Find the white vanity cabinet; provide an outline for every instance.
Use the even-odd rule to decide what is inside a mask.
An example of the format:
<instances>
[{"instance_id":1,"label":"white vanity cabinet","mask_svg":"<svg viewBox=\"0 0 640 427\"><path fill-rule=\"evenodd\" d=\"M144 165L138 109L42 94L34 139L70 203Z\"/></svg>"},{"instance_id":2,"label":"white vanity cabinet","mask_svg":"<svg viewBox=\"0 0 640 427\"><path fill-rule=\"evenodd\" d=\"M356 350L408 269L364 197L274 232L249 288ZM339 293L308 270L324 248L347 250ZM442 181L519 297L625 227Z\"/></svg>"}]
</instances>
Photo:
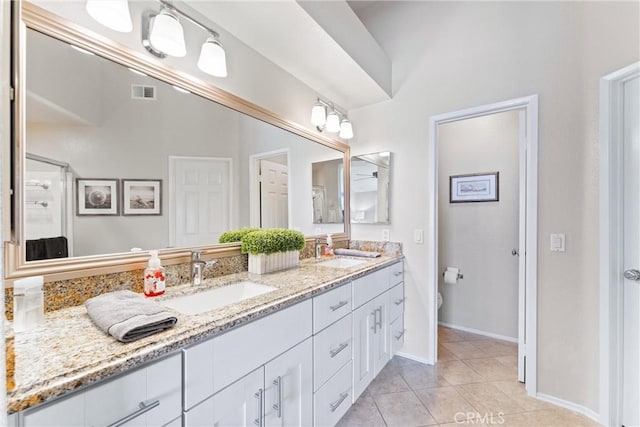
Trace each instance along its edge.
<instances>
[{"instance_id":1,"label":"white vanity cabinet","mask_svg":"<svg viewBox=\"0 0 640 427\"><path fill-rule=\"evenodd\" d=\"M252 425L257 421L257 425L284 426L310 425L312 421L313 374L312 343L312 301L307 300L209 340L184 349L184 426L242 425L246 422Z\"/></svg>"},{"instance_id":2,"label":"white vanity cabinet","mask_svg":"<svg viewBox=\"0 0 640 427\"><path fill-rule=\"evenodd\" d=\"M353 281L354 304L353 321L354 358L353 363L353 402L357 399L387 363L400 346L393 347L391 324L396 320L395 329L400 325L404 308L403 289L403 264L400 262L376 272ZM402 305L395 303L398 299L402 299Z\"/></svg>"},{"instance_id":3,"label":"white vanity cabinet","mask_svg":"<svg viewBox=\"0 0 640 427\"><path fill-rule=\"evenodd\" d=\"M98 385L46 405L25 411L21 425L26 427L47 426L164 426L181 416L181 398L182 392L181 369L181 354L176 354L167 358L113 379L103 382Z\"/></svg>"}]
</instances>

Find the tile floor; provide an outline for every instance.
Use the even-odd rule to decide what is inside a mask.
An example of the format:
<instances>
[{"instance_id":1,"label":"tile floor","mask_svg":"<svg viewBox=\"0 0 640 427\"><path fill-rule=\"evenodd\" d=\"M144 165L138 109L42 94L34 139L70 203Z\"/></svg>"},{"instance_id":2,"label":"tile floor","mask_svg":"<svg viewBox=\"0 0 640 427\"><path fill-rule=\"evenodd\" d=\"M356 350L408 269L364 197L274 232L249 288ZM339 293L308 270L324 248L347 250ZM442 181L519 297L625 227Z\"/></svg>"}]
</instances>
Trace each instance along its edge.
<instances>
[{"instance_id":1,"label":"tile floor","mask_svg":"<svg viewBox=\"0 0 640 427\"><path fill-rule=\"evenodd\" d=\"M545 402L527 396L523 385L517 381L517 348L515 344L439 326L439 361L436 366L430 366L396 356L387 365L340 421L338 426L441 426L453 427L462 425L483 426L598 426L591 419Z\"/></svg>"}]
</instances>

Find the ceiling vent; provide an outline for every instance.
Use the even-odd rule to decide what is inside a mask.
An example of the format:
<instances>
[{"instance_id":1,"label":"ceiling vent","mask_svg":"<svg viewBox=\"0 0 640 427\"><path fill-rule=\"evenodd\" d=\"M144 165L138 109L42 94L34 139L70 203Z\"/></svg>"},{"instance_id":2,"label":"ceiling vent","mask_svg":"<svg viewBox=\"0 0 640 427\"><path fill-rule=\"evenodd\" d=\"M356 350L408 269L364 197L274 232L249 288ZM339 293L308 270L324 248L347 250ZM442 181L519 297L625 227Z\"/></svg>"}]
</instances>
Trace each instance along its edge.
<instances>
[{"instance_id":1,"label":"ceiling vent","mask_svg":"<svg viewBox=\"0 0 640 427\"><path fill-rule=\"evenodd\" d=\"M131 87L131 93L132 99L156 100L156 86L145 85L141 85L133 84Z\"/></svg>"}]
</instances>

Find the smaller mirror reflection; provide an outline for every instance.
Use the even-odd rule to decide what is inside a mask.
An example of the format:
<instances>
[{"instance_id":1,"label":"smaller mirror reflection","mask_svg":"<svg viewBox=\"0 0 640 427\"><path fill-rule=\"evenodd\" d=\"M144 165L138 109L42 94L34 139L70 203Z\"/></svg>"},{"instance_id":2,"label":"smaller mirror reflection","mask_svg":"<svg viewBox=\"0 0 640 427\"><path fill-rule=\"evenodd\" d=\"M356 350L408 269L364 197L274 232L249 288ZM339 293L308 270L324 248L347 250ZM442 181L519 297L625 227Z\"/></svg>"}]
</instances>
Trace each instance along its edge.
<instances>
[{"instance_id":1,"label":"smaller mirror reflection","mask_svg":"<svg viewBox=\"0 0 640 427\"><path fill-rule=\"evenodd\" d=\"M319 162L312 163L312 189L313 211L313 224L342 224L344 216L344 167L342 158Z\"/></svg>"},{"instance_id":2,"label":"smaller mirror reflection","mask_svg":"<svg viewBox=\"0 0 640 427\"><path fill-rule=\"evenodd\" d=\"M350 203L351 211L351 223L379 224L390 224L389 205L389 194L391 155L389 151L351 157L351 199Z\"/></svg>"}]
</instances>

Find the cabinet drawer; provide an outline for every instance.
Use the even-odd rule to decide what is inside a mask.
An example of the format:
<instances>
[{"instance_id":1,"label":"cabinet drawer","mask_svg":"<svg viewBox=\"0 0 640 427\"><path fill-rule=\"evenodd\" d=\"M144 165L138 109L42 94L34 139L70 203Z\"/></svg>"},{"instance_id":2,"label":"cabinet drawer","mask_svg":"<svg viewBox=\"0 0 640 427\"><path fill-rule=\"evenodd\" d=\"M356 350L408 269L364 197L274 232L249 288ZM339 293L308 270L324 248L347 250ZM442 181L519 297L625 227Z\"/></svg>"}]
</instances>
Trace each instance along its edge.
<instances>
[{"instance_id":1,"label":"cabinet drawer","mask_svg":"<svg viewBox=\"0 0 640 427\"><path fill-rule=\"evenodd\" d=\"M25 410L23 425L25 427L57 427L78 426L85 425L84 412L84 395L81 393L77 393L67 398L64 398L37 408Z\"/></svg>"},{"instance_id":2,"label":"cabinet drawer","mask_svg":"<svg viewBox=\"0 0 640 427\"><path fill-rule=\"evenodd\" d=\"M389 272L387 268L373 272L373 273L353 281L353 309L357 308L374 298L388 289L389 285Z\"/></svg>"},{"instance_id":3,"label":"cabinet drawer","mask_svg":"<svg viewBox=\"0 0 640 427\"><path fill-rule=\"evenodd\" d=\"M352 304L352 284L350 283L313 298L313 332L317 333L340 318L351 312Z\"/></svg>"},{"instance_id":4,"label":"cabinet drawer","mask_svg":"<svg viewBox=\"0 0 640 427\"><path fill-rule=\"evenodd\" d=\"M352 402L352 362L349 362L324 385L314 395L314 426L334 426L347 411L350 407Z\"/></svg>"},{"instance_id":5,"label":"cabinet drawer","mask_svg":"<svg viewBox=\"0 0 640 427\"><path fill-rule=\"evenodd\" d=\"M110 425L128 416L139 414L129 422L136 425L163 425L181 415L182 408L181 393L182 389L181 372L182 363L180 353L168 358L90 389L85 392L85 425ZM141 405L145 405L152 408L145 412Z\"/></svg>"},{"instance_id":6,"label":"cabinet drawer","mask_svg":"<svg viewBox=\"0 0 640 427\"><path fill-rule=\"evenodd\" d=\"M335 323L318 334L314 336L314 391L316 391L332 376L343 366L352 359L352 313Z\"/></svg>"},{"instance_id":7,"label":"cabinet drawer","mask_svg":"<svg viewBox=\"0 0 640 427\"><path fill-rule=\"evenodd\" d=\"M402 315L404 311L404 284L402 283L393 287L389 292L389 320L393 321Z\"/></svg>"},{"instance_id":8,"label":"cabinet drawer","mask_svg":"<svg viewBox=\"0 0 640 427\"><path fill-rule=\"evenodd\" d=\"M297 344L312 335L312 303L310 299L215 338L214 339L214 352L211 361L213 368L214 393L218 391Z\"/></svg>"},{"instance_id":9,"label":"cabinet drawer","mask_svg":"<svg viewBox=\"0 0 640 427\"><path fill-rule=\"evenodd\" d=\"M403 268L403 261L401 261L388 267L389 277L389 283L391 287L399 283L403 282L404 269Z\"/></svg>"},{"instance_id":10,"label":"cabinet drawer","mask_svg":"<svg viewBox=\"0 0 640 427\"><path fill-rule=\"evenodd\" d=\"M400 316L390 324L390 339L391 343L390 347L392 356L396 354L402 347L404 343L404 321L403 316Z\"/></svg>"}]
</instances>

